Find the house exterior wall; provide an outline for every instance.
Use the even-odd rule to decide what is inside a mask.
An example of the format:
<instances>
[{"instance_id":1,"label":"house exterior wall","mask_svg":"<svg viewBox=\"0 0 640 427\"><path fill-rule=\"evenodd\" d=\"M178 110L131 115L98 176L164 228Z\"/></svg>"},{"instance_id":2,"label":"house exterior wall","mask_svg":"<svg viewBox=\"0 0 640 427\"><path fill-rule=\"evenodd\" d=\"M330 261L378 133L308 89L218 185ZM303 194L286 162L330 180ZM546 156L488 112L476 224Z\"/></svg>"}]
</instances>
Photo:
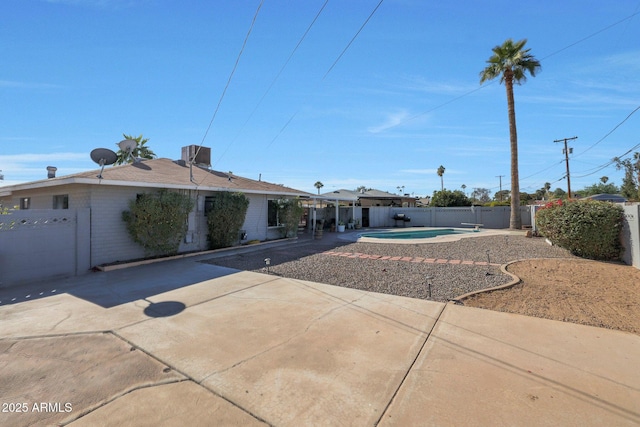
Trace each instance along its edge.
<instances>
[{"instance_id":1,"label":"house exterior wall","mask_svg":"<svg viewBox=\"0 0 640 427\"><path fill-rule=\"evenodd\" d=\"M135 200L137 194L148 192L144 188L139 187L92 186L91 193L92 216L91 221L91 260L92 266L145 257L144 249L130 238L125 223L122 219L122 212L128 210L130 200Z\"/></svg>"},{"instance_id":2,"label":"house exterior wall","mask_svg":"<svg viewBox=\"0 0 640 427\"><path fill-rule=\"evenodd\" d=\"M70 219L60 224L73 224L73 228L53 227L43 228L39 226L23 227L21 232L6 231L0 235L0 262L0 281L23 282L55 276L83 274L94 266L146 257L144 249L132 240L122 219L122 212L129 210L130 201L135 200L138 194L158 192L156 188L73 184L17 192L0 200L5 207L13 208L24 197L31 197L30 209L14 211L15 216L40 223L42 218L55 218L62 216ZM194 202L194 210L189 214L187 222L187 234L180 244L179 252L188 252L209 249L207 219L204 213L204 198L215 193L192 190L177 190L188 195ZM282 238L280 227L267 227L268 200L270 196L263 194L246 194L250 202L242 229L246 231L248 240L265 240ZM69 195L69 209L53 209L53 195Z\"/></svg>"},{"instance_id":3,"label":"house exterior wall","mask_svg":"<svg viewBox=\"0 0 640 427\"><path fill-rule=\"evenodd\" d=\"M53 209L53 197L56 195L68 195L69 204L68 209L90 208L90 195L89 186L83 185L67 185L65 186L44 188L29 190L24 190L7 197L1 198L0 201L4 207L8 208L19 207L21 198L28 197L31 199L30 209Z\"/></svg>"}]
</instances>

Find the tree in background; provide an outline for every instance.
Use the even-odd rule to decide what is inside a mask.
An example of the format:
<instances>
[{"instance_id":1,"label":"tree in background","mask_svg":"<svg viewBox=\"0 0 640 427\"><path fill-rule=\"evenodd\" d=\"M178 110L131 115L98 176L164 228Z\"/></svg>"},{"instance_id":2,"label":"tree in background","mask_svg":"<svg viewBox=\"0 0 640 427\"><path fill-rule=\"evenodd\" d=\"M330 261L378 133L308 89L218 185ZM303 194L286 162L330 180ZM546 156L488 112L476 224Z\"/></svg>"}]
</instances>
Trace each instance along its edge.
<instances>
[{"instance_id":1,"label":"tree in background","mask_svg":"<svg viewBox=\"0 0 640 427\"><path fill-rule=\"evenodd\" d=\"M364 192L372 190L372 188L369 188L365 186L360 186L356 188L355 191L360 193L364 193Z\"/></svg>"},{"instance_id":2,"label":"tree in background","mask_svg":"<svg viewBox=\"0 0 640 427\"><path fill-rule=\"evenodd\" d=\"M440 166L437 170L437 175L440 177L441 181L441 191L444 190L443 180L443 176L445 172L445 168L441 165Z\"/></svg>"},{"instance_id":3,"label":"tree in background","mask_svg":"<svg viewBox=\"0 0 640 427\"><path fill-rule=\"evenodd\" d=\"M486 203L490 201L491 200L490 196L490 192L488 189L484 188L474 188L474 190L472 194L472 197L473 201L477 201L481 203Z\"/></svg>"},{"instance_id":4,"label":"tree in background","mask_svg":"<svg viewBox=\"0 0 640 427\"><path fill-rule=\"evenodd\" d=\"M500 202L502 202L509 201L510 195L510 191L508 190L500 190L494 194L494 200Z\"/></svg>"},{"instance_id":5,"label":"tree in background","mask_svg":"<svg viewBox=\"0 0 640 427\"><path fill-rule=\"evenodd\" d=\"M458 190L451 191L449 190L442 190L440 191L434 191L433 195L430 201L430 206L435 207L441 207L464 206L471 206L472 202L468 198L462 191Z\"/></svg>"},{"instance_id":6,"label":"tree in background","mask_svg":"<svg viewBox=\"0 0 640 427\"><path fill-rule=\"evenodd\" d=\"M498 77L500 78L500 82L505 84L507 97L511 154L511 206L510 229L521 229L520 199L518 165L518 152L515 107L513 83L520 84L525 81L527 72L533 77L540 68L540 62L529 53L531 49L524 49L527 40L525 39L515 42L511 39L507 39L503 44L492 49L494 54L487 60L488 65L480 74L480 84Z\"/></svg>"},{"instance_id":7,"label":"tree in background","mask_svg":"<svg viewBox=\"0 0 640 427\"><path fill-rule=\"evenodd\" d=\"M322 182L318 181L317 180L315 184L314 182L314 186L317 190L318 192L318 196L320 193L320 189L325 186L324 185Z\"/></svg>"},{"instance_id":8,"label":"tree in background","mask_svg":"<svg viewBox=\"0 0 640 427\"><path fill-rule=\"evenodd\" d=\"M555 198L558 199L564 198L567 194L567 192L562 189L558 187L552 193Z\"/></svg>"},{"instance_id":9,"label":"tree in background","mask_svg":"<svg viewBox=\"0 0 640 427\"><path fill-rule=\"evenodd\" d=\"M114 165L119 165L127 163L133 163L135 158L152 159L157 157L155 153L147 146L145 145L149 139L147 138L143 138L142 134L137 137L133 137L129 135L123 133L123 137L126 139L136 141L136 147L132 151L130 157L127 152L125 152L120 149L117 152L117 159Z\"/></svg>"},{"instance_id":10,"label":"tree in background","mask_svg":"<svg viewBox=\"0 0 640 427\"><path fill-rule=\"evenodd\" d=\"M624 169L625 173L622 185L620 188L620 194L630 200L640 200L640 152L634 152L633 159L625 159L623 160L617 157L612 160L616 163L617 170Z\"/></svg>"},{"instance_id":11,"label":"tree in background","mask_svg":"<svg viewBox=\"0 0 640 427\"><path fill-rule=\"evenodd\" d=\"M604 182L595 183L579 191L580 197L586 197L598 194L617 194L621 191L615 184L611 183L607 184L605 180Z\"/></svg>"}]
</instances>

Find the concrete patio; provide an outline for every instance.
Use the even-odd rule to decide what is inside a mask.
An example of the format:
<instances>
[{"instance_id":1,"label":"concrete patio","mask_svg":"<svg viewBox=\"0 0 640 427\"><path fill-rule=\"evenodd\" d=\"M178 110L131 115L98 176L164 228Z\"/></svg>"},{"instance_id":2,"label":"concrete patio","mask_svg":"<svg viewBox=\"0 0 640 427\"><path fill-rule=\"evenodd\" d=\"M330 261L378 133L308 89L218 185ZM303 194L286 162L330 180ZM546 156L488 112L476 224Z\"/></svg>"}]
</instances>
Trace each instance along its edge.
<instances>
[{"instance_id":1,"label":"concrete patio","mask_svg":"<svg viewBox=\"0 0 640 427\"><path fill-rule=\"evenodd\" d=\"M252 272L242 272L199 262L199 256L0 291L0 426L53 425L90 426L331 425L508 425L619 426L640 424L640 337L629 333L313 283Z\"/></svg>"}]
</instances>

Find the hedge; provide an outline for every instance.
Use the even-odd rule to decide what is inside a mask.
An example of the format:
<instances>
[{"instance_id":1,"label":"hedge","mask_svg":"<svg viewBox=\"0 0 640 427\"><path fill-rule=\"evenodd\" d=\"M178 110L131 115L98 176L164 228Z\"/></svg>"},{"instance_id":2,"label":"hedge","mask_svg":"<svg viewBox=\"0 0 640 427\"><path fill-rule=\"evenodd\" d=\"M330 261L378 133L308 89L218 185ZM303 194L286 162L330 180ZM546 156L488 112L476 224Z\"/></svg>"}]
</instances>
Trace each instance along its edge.
<instances>
[{"instance_id":1,"label":"hedge","mask_svg":"<svg viewBox=\"0 0 640 427\"><path fill-rule=\"evenodd\" d=\"M585 258L599 260L619 260L622 253L622 246L620 240L620 234L623 223L623 209L618 205L608 202L595 201L591 200L565 201L557 200L546 205L536 213L536 225L542 235L548 238L553 243L568 250L573 254Z\"/></svg>"}]
</instances>

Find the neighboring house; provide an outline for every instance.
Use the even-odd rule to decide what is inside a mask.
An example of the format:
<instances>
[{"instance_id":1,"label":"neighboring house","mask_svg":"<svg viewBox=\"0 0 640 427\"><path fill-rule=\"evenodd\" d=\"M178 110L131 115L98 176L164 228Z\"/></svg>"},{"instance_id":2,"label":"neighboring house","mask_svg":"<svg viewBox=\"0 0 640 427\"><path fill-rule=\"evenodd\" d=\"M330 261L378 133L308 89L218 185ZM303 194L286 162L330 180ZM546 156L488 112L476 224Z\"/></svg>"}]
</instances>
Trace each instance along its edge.
<instances>
[{"instance_id":1,"label":"neighboring house","mask_svg":"<svg viewBox=\"0 0 640 427\"><path fill-rule=\"evenodd\" d=\"M349 220L359 221L363 227L369 227L372 223L370 220L370 208L389 207L401 207L405 208L416 207L416 198L408 195L399 195L373 189L365 191L356 191L342 189L313 196L313 198L320 203L319 208L331 204L334 206L333 212L330 208L324 216L325 224L333 224L337 223L336 218L345 222Z\"/></svg>"},{"instance_id":2,"label":"neighboring house","mask_svg":"<svg viewBox=\"0 0 640 427\"><path fill-rule=\"evenodd\" d=\"M594 195L586 197L588 199L599 201L606 201L616 203L622 203L627 202L627 199L621 195L617 194L596 194L598 195Z\"/></svg>"},{"instance_id":3,"label":"neighboring house","mask_svg":"<svg viewBox=\"0 0 640 427\"><path fill-rule=\"evenodd\" d=\"M399 195L378 190L373 189L365 191L356 191L342 189L331 192L324 193L318 196L329 202L336 198L349 204L352 199L357 200L356 205L363 207L381 206L402 207L415 207L417 198L406 195Z\"/></svg>"},{"instance_id":4,"label":"neighboring house","mask_svg":"<svg viewBox=\"0 0 640 427\"><path fill-rule=\"evenodd\" d=\"M217 192L240 192L246 195L250 202L243 227L247 240L267 240L281 237L275 201L279 198L299 197L306 198L312 194L280 185L189 165L186 161L160 158L125 165L105 167L98 179L101 170L97 170L10 186L0 187L0 204L6 207L18 207L21 211L15 213L26 215L33 209L33 218L38 217L37 210L46 209L52 218L57 215L50 209L76 211L88 219L77 220L79 227L89 228L80 232L88 234L89 255L85 254L91 267L103 264L145 257L144 249L131 239L122 218L122 212L129 209L129 203L142 193L152 193L164 188L191 196L195 207L188 217L188 230L178 252L188 252L208 249L206 216L211 197ZM43 222L29 219L36 228ZM70 221L76 219L69 214ZM0 252L11 250L0 248ZM36 247L38 242L34 242L32 247Z\"/></svg>"}]
</instances>

